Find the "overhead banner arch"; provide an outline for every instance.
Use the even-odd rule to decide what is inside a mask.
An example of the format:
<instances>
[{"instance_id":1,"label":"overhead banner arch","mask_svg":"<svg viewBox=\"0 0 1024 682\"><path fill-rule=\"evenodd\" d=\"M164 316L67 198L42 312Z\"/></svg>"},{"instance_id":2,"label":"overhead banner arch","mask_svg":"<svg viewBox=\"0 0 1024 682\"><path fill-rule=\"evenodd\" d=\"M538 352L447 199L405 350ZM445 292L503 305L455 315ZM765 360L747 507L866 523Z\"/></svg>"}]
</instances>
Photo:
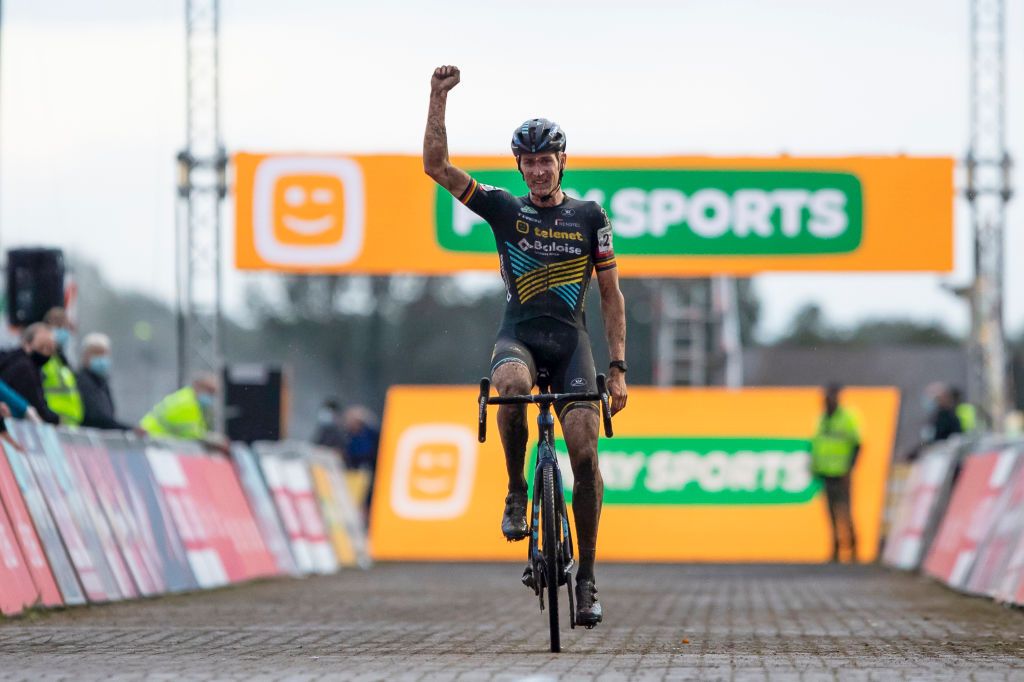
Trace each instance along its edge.
<instances>
[{"instance_id":1,"label":"overhead banner arch","mask_svg":"<svg viewBox=\"0 0 1024 682\"><path fill-rule=\"evenodd\" d=\"M571 157L562 185L571 195L599 202L611 218L620 272L625 276L689 277L717 274L749 275L772 271L916 271L949 272L953 264L953 159L942 157ZM494 243L489 226L425 176L419 156L360 156L238 153L235 157L235 261L237 268L305 273L415 273L433 275L496 268ZM519 196L527 191L511 157L474 157L452 159L483 184L502 187ZM526 215L520 249L543 249L560 240L571 247L574 225L566 221L566 230L554 232L532 227Z\"/></svg>"}]
</instances>

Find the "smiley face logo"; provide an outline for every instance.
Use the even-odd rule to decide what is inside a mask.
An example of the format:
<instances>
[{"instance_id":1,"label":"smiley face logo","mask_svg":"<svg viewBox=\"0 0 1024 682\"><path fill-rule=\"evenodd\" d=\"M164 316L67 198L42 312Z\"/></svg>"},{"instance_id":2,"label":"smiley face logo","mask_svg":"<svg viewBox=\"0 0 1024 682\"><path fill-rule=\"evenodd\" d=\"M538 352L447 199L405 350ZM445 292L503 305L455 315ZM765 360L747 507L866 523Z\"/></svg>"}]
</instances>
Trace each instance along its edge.
<instances>
[{"instance_id":1,"label":"smiley face logo","mask_svg":"<svg viewBox=\"0 0 1024 682\"><path fill-rule=\"evenodd\" d=\"M358 164L350 159L334 157L272 157L263 161L256 170L253 188L253 233L256 253L268 264L278 266L326 266L346 264L356 259L362 250L365 227L365 196L362 172Z\"/></svg>"},{"instance_id":2,"label":"smiley face logo","mask_svg":"<svg viewBox=\"0 0 1024 682\"><path fill-rule=\"evenodd\" d=\"M344 228L344 186L337 176L304 174L280 176L274 188L274 235L277 243L310 246L322 246L336 243L342 239Z\"/></svg>"},{"instance_id":3,"label":"smiley face logo","mask_svg":"<svg viewBox=\"0 0 1024 682\"><path fill-rule=\"evenodd\" d=\"M469 503L475 475L477 443L471 430L459 424L421 424L406 429L397 443L391 490L391 502L394 512L401 517L417 520L454 518L464 513Z\"/></svg>"}]
</instances>

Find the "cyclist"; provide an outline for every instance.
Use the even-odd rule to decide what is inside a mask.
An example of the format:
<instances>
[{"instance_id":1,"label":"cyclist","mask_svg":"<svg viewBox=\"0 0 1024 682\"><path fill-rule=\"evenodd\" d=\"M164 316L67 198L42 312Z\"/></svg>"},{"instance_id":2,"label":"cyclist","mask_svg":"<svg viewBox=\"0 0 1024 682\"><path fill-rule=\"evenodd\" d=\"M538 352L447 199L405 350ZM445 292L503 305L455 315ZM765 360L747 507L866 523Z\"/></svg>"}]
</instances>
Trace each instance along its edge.
<instances>
[{"instance_id":1,"label":"cyclist","mask_svg":"<svg viewBox=\"0 0 1024 682\"><path fill-rule=\"evenodd\" d=\"M564 133L558 125L545 119L529 119L513 132L512 150L530 193L518 198L501 189L481 184L449 162L445 122L446 94L461 81L458 67L442 65L433 72L423 157L425 173L491 225L499 257L500 272L507 290L507 305L491 359L491 381L500 395L528 394L542 369L547 372L553 392L595 392L596 374L583 308L590 279L596 268L610 357L608 386L613 414L624 408L627 402L624 300L619 287L609 219L598 203L573 199L562 191L561 182L566 160ZM603 620L594 575L597 533L604 487L597 459L599 411L592 401L555 404L574 473L573 506L579 550L576 592L576 622L590 627ZM497 424L505 453L509 482L501 528L509 542L527 537L527 483L524 470L528 434L525 405L500 407Z\"/></svg>"}]
</instances>

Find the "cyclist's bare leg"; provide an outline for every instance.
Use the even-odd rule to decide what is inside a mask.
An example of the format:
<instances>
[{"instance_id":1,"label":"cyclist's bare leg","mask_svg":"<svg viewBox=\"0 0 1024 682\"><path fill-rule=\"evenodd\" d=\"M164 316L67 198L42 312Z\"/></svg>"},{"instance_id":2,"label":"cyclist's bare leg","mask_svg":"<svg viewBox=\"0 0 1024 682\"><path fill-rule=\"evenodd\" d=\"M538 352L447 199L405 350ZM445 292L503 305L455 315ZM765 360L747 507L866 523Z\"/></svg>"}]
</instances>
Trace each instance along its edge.
<instances>
[{"instance_id":1,"label":"cyclist's bare leg","mask_svg":"<svg viewBox=\"0 0 1024 682\"><path fill-rule=\"evenodd\" d=\"M562 426L574 476L573 499L572 503L575 519L579 565L576 579L594 579L594 568L598 528L603 496L603 481L598 465L597 447L599 428L598 412L588 407L578 406L563 413Z\"/></svg>"},{"instance_id":2,"label":"cyclist's bare leg","mask_svg":"<svg viewBox=\"0 0 1024 682\"><path fill-rule=\"evenodd\" d=\"M497 418L499 434L504 449L509 482L508 487L509 491L525 491L527 487L525 472L525 459L528 436L525 405L500 405ZM532 380L528 366L519 362L504 362L495 369L491 381L500 396L528 394L532 387Z\"/></svg>"}]
</instances>

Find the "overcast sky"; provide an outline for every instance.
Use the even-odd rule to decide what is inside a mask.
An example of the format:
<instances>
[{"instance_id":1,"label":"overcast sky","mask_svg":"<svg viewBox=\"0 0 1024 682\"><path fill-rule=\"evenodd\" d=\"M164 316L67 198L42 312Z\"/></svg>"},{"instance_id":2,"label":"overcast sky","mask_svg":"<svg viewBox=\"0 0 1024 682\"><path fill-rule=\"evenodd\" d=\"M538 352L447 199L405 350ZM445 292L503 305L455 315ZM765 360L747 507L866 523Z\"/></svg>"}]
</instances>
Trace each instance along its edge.
<instances>
[{"instance_id":1,"label":"overcast sky","mask_svg":"<svg viewBox=\"0 0 1024 682\"><path fill-rule=\"evenodd\" d=\"M570 154L890 154L963 155L968 138L968 0L773 0L486 2L348 2L341 0L222 0L222 130L229 151L420 152L430 70L441 62L460 65L464 80L449 100L448 131L453 153L504 154L511 129L525 118L541 114L559 121L568 132ZM174 157L184 140L184 0L5 0L0 101L0 241L4 248L24 244L57 245L96 262L116 285L173 296ZM967 310L940 287L942 282L965 283L970 273L970 236L965 203L958 200L956 270L952 275L772 274L755 279L764 301L764 335L777 335L802 303L818 301L833 321L846 324L865 317L910 316L964 329ZM1008 135L1015 158L1023 160L1024 0L1008 0ZM1008 325L1013 332L1024 328L1024 212L1016 203L1009 210L1007 257ZM229 304L237 311L244 277L231 268L231 212L225 210L225 266Z\"/></svg>"}]
</instances>

